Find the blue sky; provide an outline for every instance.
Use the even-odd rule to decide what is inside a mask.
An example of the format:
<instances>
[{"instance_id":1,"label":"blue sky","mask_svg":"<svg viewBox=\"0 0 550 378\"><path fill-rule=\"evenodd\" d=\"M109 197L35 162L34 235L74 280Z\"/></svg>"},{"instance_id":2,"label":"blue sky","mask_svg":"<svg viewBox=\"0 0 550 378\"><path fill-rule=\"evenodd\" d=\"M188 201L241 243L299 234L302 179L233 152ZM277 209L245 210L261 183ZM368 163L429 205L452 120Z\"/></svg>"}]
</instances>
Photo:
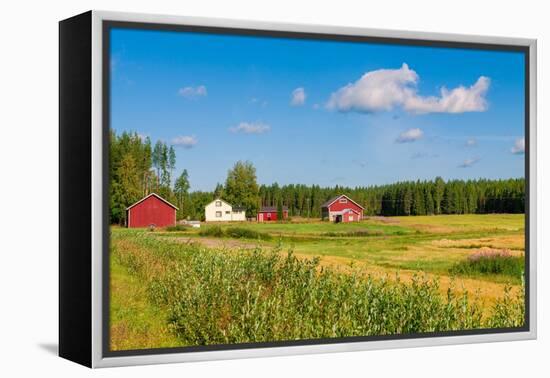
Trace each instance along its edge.
<instances>
[{"instance_id":1,"label":"blue sky","mask_svg":"<svg viewBox=\"0 0 550 378\"><path fill-rule=\"evenodd\" d=\"M524 177L524 57L521 53L306 40L121 29L112 29L111 34L111 125L117 132L134 131L155 141L159 139L176 146L178 175L185 167L189 173L192 190L213 190L216 182L224 182L228 170L237 160L249 160L256 166L259 183L365 186L406 180L431 179L437 176L449 179Z\"/></svg>"}]
</instances>

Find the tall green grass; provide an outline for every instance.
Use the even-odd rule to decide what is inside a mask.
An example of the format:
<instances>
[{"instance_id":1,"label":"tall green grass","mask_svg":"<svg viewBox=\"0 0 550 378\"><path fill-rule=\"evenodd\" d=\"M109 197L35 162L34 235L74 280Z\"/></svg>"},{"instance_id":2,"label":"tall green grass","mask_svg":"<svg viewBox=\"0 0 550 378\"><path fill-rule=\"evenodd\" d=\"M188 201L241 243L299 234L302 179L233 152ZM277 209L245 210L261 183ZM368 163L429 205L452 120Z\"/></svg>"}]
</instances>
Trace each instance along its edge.
<instances>
[{"instance_id":1,"label":"tall green grass","mask_svg":"<svg viewBox=\"0 0 550 378\"><path fill-rule=\"evenodd\" d=\"M269 234L261 232L246 228L238 227L233 227L223 228L217 225L211 226L204 229L199 232L199 236L214 237L219 237L217 238L225 237L234 238L241 239L239 238L262 240L271 240L272 236Z\"/></svg>"},{"instance_id":2,"label":"tall green grass","mask_svg":"<svg viewBox=\"0 0 550 378\"><path fill-rule=\"evenodd\" d=\"M169 326L184 345L200 345L340 337L415 333L495 327L516 327L523 324L524 298L512 296L509 290L495 306L490 316L483 316L481 304L464 292L450 288L445 296L440 293L439 282L420 275L414 277L411 283L370 277L358 270L349 275L320 267L318 259L302 260L295 257L291 251L284 255L280 250L266 251L259 249L227 253L211 250L195 245L179 244L156 239L143 234L131 237L136 248L113 248L118 260L131 271L147 280L149 300L167 310ZM113 243L124 236L113 235ZM170 269L159 269L160 265Z\"/></svg>"},{"instance_id":3,"label":"tall green grass","mask_svg":"<svg viewBox=\"0 0 550 378\"><path fill-rule=\"evenodd\" d=\"M461 275L492 275L496 274L506 276L511 278L517 282L521 281L524 273L525 265L525 260L524 256L515 256L506 251L494 250L486 250L470 255L467 259L456 264L450 269L450 273Z\"/></svg>"},{"instance_id":4,"label":"tall green grass","mask_svg":"<svg viewBox=\"0 0 550 378\"><path fill-rule=\"evenodd\" d=\"M214 225L216 226L210 226L200 230L199 234L200 236L213 237L224 237L225 235L224 230L218 225Z\"/></svg>"}]
</instances>

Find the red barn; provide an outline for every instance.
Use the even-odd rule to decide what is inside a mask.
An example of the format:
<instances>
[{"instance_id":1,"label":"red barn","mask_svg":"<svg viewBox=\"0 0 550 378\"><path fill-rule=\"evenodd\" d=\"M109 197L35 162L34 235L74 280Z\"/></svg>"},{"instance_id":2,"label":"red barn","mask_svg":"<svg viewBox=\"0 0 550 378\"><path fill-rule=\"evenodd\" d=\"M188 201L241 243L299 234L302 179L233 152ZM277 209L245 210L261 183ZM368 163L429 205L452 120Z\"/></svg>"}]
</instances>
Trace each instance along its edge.
<instances>
[{"instance_id":1,"label":"red barn","mask_svg":"<svg viewBox=\"0 0 550 378\"><path fill-rule=\"evenodd\" d=\"M273 206L263 206L259 211L257 214L257 221L260 222L273 221L277 221L278 219L278 214L277 207ZM287 219L288 217L288 207L284 206L282 208L282 213L283 219Z\"/></svg>"},{"instance_id":2,"label":"red barn","mask_svg":"<svg viewBox=\"0 0 550 378\"><path fill-rule=\"evenodd\" d=\"M174 226L176 223L176 212L178 208L155 193L152 193L127 208L127 226L130 228L138 228L154 226L155 227L159 227Z\"/></svg>"},{"instance_id":3,"label":"red barn","mask_svg":"<svg viewBox=\"0 0 550 378\"><path fill-rule=\"evenodd\" d=\"M326 219L336 223L341 222L350 222L362 220L364 208L346 195L339 195L328 200L328 201L321 205L322 215L323 220Z\"/></svg>"}]
</instances>

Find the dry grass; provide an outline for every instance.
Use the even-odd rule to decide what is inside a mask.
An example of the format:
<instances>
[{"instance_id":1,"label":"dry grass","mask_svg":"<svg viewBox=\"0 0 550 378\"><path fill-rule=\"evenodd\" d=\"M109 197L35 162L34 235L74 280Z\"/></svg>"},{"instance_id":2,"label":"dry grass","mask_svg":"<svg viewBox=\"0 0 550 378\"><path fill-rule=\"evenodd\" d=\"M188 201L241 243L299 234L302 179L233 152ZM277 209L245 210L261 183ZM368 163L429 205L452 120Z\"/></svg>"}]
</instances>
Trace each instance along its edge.
<instances>
[{"instance_id":1,"label":"dry grass","mask_svg":"<svg viewBox=\"0 0 550 378\"><path fill-rule=\"evenodd\" d=\"M445 248L464 249L470 249L479 250L484 248L508 250L513 254L521 254L525 249L525 239L523 234L518 234L514 235L506 235L495 237L486 237L470 239L446 239L446 238L430 241L433 246Z\"/></svg>"}]
</instances>

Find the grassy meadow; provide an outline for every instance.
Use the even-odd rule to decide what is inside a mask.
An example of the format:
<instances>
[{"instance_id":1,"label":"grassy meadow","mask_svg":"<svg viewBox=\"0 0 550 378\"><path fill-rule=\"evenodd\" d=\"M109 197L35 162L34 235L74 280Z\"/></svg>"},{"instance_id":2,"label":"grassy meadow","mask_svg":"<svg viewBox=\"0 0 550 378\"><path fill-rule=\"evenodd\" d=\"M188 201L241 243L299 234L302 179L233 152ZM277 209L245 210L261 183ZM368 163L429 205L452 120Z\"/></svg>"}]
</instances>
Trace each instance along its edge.
<instances>
[{"instance_id":1,"label":"grassy meadow","mask_svg":"<svg viewBox=\"0 0 550 378\"><path fill-rule=\"evenodd\" d=\"M523 324L524 309L522 280L524 253L524 216L519 214L455 215L394 217L375 217L356 223L338 224L294 218L292 222L204 224L198 229L179 227L150 231L112 227L111 232L111 349L120 350L162 347L274 341L334 337L397 334L498 327L517 327Z\"/></svg>"}]
</instances>

